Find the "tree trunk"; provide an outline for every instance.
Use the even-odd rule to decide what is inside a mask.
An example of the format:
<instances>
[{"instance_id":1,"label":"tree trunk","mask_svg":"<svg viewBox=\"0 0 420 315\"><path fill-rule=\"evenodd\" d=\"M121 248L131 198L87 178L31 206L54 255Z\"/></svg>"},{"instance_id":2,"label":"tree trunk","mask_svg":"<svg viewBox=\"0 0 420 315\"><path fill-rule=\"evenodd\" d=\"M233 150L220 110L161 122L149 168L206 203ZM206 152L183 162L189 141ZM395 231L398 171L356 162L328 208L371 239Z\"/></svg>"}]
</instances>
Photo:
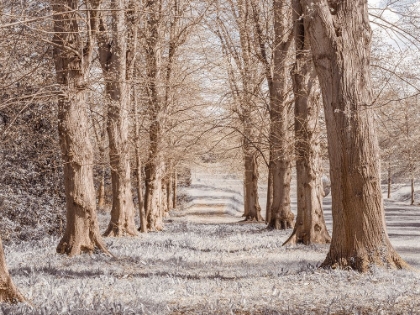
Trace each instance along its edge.
<instances>
[{"instance_id":1,"label":"tree trunk","mask_svg":"<svg viewBox=\"0 0 420 315\"><path fill-rule=\"evenodd\" d=\"M161 193L162 195L162 203L163 215L164 217L168 217L169 215L169 210L167 201L168 201L167 195L167 191L168 179L165 174L162 179Z\"/></svg>"},{"instance_id":2,"label":"tree trunk","mask_svg":"<svg viewBox=\"0 0 420 315\"><path fill-rule=\"evenodd\" d=\"M407 265L394 250L387 236L380 181L379 164L379 150L374 128L374 122L372 108L372 92L369 72L371 33L369 21L367 0L346 0L340 1L314 0L301 0L305 13L305 27L308 31L315 66L322 90L327 127L332 189L333 231L331 246L323 265L334 268L351 268L361 271L367 271L372 264L384 266L401 268Z\"/></svg>"},{"instance_id":3,"label":"tree trunk","mask_svg":"<svg viewBox=\"0 0 420 315\"><path fill-rule=\"evenodd\" d=\"M145 208L146 212L148 229L154 231L158 231L163 229L163 221L162 188L163 162L161 149L162 133L161 120L162 122L162 111L161 104L159 100L157 87L159 67L158 60L158 46L159 32L158 28L161 15L159 1L148 0L146 3L147 19L146 58L146 69L148 81L147 83L148 103L148 109L150 122L149 133L149 155L145 167L146 178L145 179L146 190L145 195Z\"/></svg>"},{"instance_id":4,"label":"tree trunk","mask_svg":"<svg viewBox=\"0 0 420 315\"><path fill-rule=\"evenodd\" d=\"M69 0L64 4L53 4L54 12L62 12L63 14L54 16L54 29L55 33L53 41L56 45L53 52L57 79L63 90L59 95L58 106L58 125L60 144L64 167L64 181L66 197L66 227L64 235L57 248L57 253L65 253L71 256L77 255L83 252L92 252L96 246L108 253L104 246L100 237L96 214L96 200L93 177L93 150L91 142L88 122L84 74L90 65L90 47L83 47L78 28L79 17L77 13L66 13L76 9L74 1ZM95 10L91 14L91 30L95 29ZM68 49L70 45L74 50Z\"/></svg>"},{"instance_id":5,"label":"tree trunk","mask_svg":"<svg viewBox=\"0 0 420 315\"><path fill-rule=\"evenodd\" d=\"M259 204L258 189L258 179L259 175L258 170L257 152L254 150L251 152L245 148L244 151L244 163L245 173L244 184L245 188L244 203L244 208L246 209L245 216L245 221L263 221L261 214L261 208Z\"/></svg>"},{"instance_id":6,"label":"tree trunk","mask_svg":"<svg viewBox=\"0 0 420 315\"><path fill-rule=\"evenodd\" d=\"M273 190L272 177L273 179L272 172L272 168L271 153L270 156L268 171L267 187L266 206L266 219L265 217L266 223L272 222L271 221L271 209L273 197Z\"/></svg>"},{"instance_id":7,"label":"tree trunk","mask_svg":"<svg viewBox=\"0 0 420 315\"><path fill-rule=\"evenodd\" d=\"M326 228L322 207L323 189L320 168L320 132L319 127L320 97L317 86L317 80L310 54L310 48L303 21L300 17L303 13L299 0L293 0L293 18L295 25L296 64L292 73L295 101L295 143L297 188L297 217L295 226L291 236L284 244L291 244L302 243L306 245L318 243L329 243L331 239Z\"/></svg>"},{"instance_id":8,"label":"tree trunk","mask_svg":"<svg viewBox=\"0 0 420 315\"><path fill-rule=\"evenodd\" d=\"M142 233L147 233L147 224L145 211L144 206L142 187L142 179L141 172L142 174L141 165L140 153L137 147L136 148L136 163L137 171L136 173L137 185L138 205L140 222L140 226L138 230Z\"/></svg>"},{"instance_id":9,"label":"tree trunk","mask_svg":"<svg viewBox=\"0 0 420 315\"><path fill-rule=\"evenodd\" d=\"M18 291L13 282L9 274L6 264L1 237L0 240L0 302L13 303L24 302L26 301L22 294Z\"/></svg>"},{"instance_id":10,"label":"tree trunk","mask_svg":"<svg viewBox=\"0 0 420 315\"><path fill-rule=\"evenodd\" d=\"M151 127L151 133L150 153L148 161L146 163L145 169L146 177L145 206L147 221L147 229L153 231L159 231L163 229L163 217L162 194L162 183L163 163L158 152L156 140L158 132L154 131L160 123L156 122L157 126Z\"/></svg>"},{"instance_id":11,"label":"tree trunk","mask_svg":"<svg viewBox=\"0 0 420 315\"><path fill-rule=\"evenodd\" d=\"M106 91L109 98L108 109L107 129L109 141L109 149L113 198L110 223L103 236L113 236L118 237L126 235L132 236L137 235L134 219L134 206L131 189L131 174L129 156L129 147L128 136L129 122L128 117L130 101L130 91L129 86L126 81L127 71L127 43L123 35L126 30L127 26L125 14L125 1L111 0L112 14L112 40L105 41L103 33L100 42L100 60L102 68L106 78ZM103 24L101 24L103 32L105 30Z\"/></svg>"},{"instance_id":12,"label":"tree trunk","mask_svg":"<svg viewBox=\"0 0 420 315\"><path fill-rule=\"evenodd\" d=\"M135 137L135 150L136 170L137 192L138 202L138 206L140 222L140 227L137 229L142 233L147 233L147 223L145 210L143 197L142 180L142 163L140 153L140 129L138 108L137 95L135 87L133 87L134 109L134 119L135 127L134 125Z\"/></svg>"},{"instance_id":13,"label":"tree trunk","mask_svg":"<svg viewBox=\"0 0 420 315\"><path fill-rule=\"evenodd\" d=\"M105 190L105 169L106 168L102 167L100 177L100 182L98 190L98 207L99 209L103 209L104 208L106 203Z\"/></svg>"},{"instance_id":14,"label":"tree trunk","mask_svg":"<svg viewBox=\"0 0 420 315\"><path fill-rule=\"evenodd\" d=\"M392 181L391 176L391 164L392 163L388 162L388 179L387 184L388 182L387 193L387 198L390 199L391 197L391 185Z\"/></svg>"},{"instance_id":15,"label":"tree trunk","mask_svg":"<svg viewBox=\"0 0 420 315\"><path fill-rule=\"evenodd\" d=\"M272 86L270 90L270 121L271 125L270 138L270 142L272 155L272 170L273 198L271 208L271 219L268 224L270 228L279 229L287 229L293 227L294 214L291 212L290 203L291 163L292 146L290 141L292 140L289 128L291 126L290 109L290 103L288 99L288 85L287 78L289 73L287 60L288 54L292 40L289 29L291 9L284 0L274 0L273 6L274 16L274 28L275 32L274 45L274 54L273 58L274 68Z\"/></svg>"},{"instance_id":16,"label":"tree trunk","mask_svg":"<svg viewBox=\"0 0 420 315\"><path fill-rule=\"evenodd\" d=\"M415 181L413 176L411 179L411 201L410 205L414 205L415 199L415 185L414 187Z\"/></svg>"},{"instance_id":17,"label":"tree trunk","mask_svg":"<svg viewBox=\"0 0 420 315\"><path fill-rule=\"evenodd\" d=\"M167 202L168 210L172 210L174 208L173 201L173 168L173 161L171 158L168 163L167 179L166 192Z\"/></svg>"},{"instance_id":18,"label":"tree trunk","mask_svg":"<svg viewBox=\"0 0 420 315\"><path fill-rule=\"evenodd\" d=\"M177 173L176 169L174 169L173 174L173 196L172 194L173 199L172 204L173 202L173 208L176 209L177 205L177 186L178 184Z\"/></svg>"}]
</instances>

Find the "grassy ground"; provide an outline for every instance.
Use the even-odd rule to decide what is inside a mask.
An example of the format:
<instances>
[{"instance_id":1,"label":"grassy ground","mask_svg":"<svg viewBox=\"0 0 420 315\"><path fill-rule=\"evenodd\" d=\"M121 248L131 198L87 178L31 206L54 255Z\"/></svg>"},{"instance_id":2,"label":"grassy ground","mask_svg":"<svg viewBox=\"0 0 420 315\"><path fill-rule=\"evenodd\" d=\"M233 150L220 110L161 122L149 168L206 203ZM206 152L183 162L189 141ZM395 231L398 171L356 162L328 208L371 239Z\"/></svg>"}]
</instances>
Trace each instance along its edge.
<instances>
[{"instance_id":1,"label":"grassy ground","mask_svg":"<svg viewBox=\"0 0 420 315\"><path fill-rule=\"evenodd\" d=\"M388 271L373 269L365 275L350 271L317 269L328 251L328 246L311 246L281 247L282 243L291 231L267 231L264 224L198 224L178 218L166 223L165 232L151 233L137 237L106 240L109 248L118 258L110 258L100 254L82 256L70 259L54 253L58 239L48 238L35 242L25 242L6 247L6 256L13 279L22 292L33 304L33 309L25 305L11 306L0 305L4 314L420 314L420 275L413 271ZM418 254L412 262L419 264Z\"/></svg>"},{"instance_id":2,"label":"grassy ground","mask_svg":"<svg viewBox=\"0 0 420 315\"><path fill-rule=\"evenodd\" d=\"M9 242L5 248L7 263L16 285L31 302L33 307L23 304L14 306L0 305L0 311L6 314L212 314L420 314L420 274L413 270L383 270L374 268L364 275L350 270L326 270L317 268L325 257L329 246L307 246L281 247L291 231L267 231L263 223L237 223L240 219L242 183L239 179L221 174L194 173L191 186L180 191L189 199L188 205L166 220L164 231L128 238L109 238L105 240L109 249L118 258L111 258L99 253L72 258L57 255L54 249L60 239L55 237ZM409 206L390 200L385 200L386 218L391 242L406 261L420 270L420 207ZM328 229L332 229L331 208L331 197L324 199L325 217ZM99 217L102 231L106 228L110 215L102 213ZM260 196L265 195L262 188Z\"/></svg>"}]
</instances>

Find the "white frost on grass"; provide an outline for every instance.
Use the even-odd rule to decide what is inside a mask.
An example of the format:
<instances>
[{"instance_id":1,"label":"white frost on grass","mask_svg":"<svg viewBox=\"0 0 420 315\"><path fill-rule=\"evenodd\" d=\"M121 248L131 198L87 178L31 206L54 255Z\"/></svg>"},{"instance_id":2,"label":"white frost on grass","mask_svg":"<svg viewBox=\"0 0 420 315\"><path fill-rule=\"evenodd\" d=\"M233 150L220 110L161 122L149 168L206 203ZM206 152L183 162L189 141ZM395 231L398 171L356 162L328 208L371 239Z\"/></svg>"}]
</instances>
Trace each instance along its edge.
<instances>
[{"instance_id":1,"label":"white frost on grass","mask_svg":"<svg viewBox=\"0 0 420 315\"><path fill-rule=\"evenodd\" d=\"M131 238L106 238L107 246L117 258L110 258L99 253L71 258L55 254L58 238L45 238L41 240L11 244L5 248L8 266L16 284L22 292L33 303L34 308L21 304L16 306L0 305L0 310L5 314L420 314L420 276L416 271L371 269L366 275L351 271L318 269L326 254L329 246L307 246L281 247L291 231L267 231L263 223L231 223L241 219L237 217L191 214L185 211L184 216L168 217L164 232L146 234ZM418 228L420 215L420 207L411 207L386 201L386 216L392 243L406 260L416 267L420 267L420 233ZM324 203L327 225L331 229L331 198L326 198ZM99 214L100 224L103 230L108 223L109 215ZM225 188L220 183L219 188L237 192L240 185L231 185Z\"/></svg>"},{"instance_id":2,"label":"white frost on grass","mask_svg":"<svg viewBox=\"0 0 420 315\"><path fill-rule=\"evenodd\" d=\"M110 258L100 254L79 256L71 259L54 253L58 239L47 238L39 242L28 242L6 248L6 256L13 279L24 295L30 299L36 308L31 309L23 305L15 306L2 306L2 310L16 314L96 314L227 314L245 311L258 314L287 314L303 314L307 313L324 314L344 311L346 315L361 312L392 314L399 312L403 314L420 310L420 275L411 271L386 271L375 269L365 275L350 271L324 270L316 268L326 255L329 246L307 246L281 247L282 243L291 231L266 231L264 224L200 224L183 221L167 222L165 231L132 238L106 239L109 249L119 258ZM419 264L418 254L414 259Z\"/></svg>"}]
</instances>

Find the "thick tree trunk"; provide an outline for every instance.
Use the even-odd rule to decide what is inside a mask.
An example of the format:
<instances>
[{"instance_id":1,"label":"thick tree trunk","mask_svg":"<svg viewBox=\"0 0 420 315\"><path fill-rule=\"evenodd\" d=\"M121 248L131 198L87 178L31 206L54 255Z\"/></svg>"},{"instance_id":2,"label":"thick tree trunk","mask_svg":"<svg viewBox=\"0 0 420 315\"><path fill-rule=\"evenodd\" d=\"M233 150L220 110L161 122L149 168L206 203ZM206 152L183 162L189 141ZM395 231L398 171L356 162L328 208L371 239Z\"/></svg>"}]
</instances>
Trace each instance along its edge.
<instances>
[{"instance_id":1,"label":"thick tree trunk","mask_svg":"<svg viewBox=\"0 0 420 315\"><path fill-rule=\"evenodd\" d=\"M77 255L83 252L92 252L97 245L100 249L104 249L99 232L96 214L96 202L94 185L93 180L93 149L91 144L86 111L85 95L85 91L77 91L67 99L60 98L59 103L59 131L60 143L64 165L64 182L65 186L67 211L66 216L66 227L64 235L57 248L57 253L65 253L71 256Z\"/></svg>"},{"instance_id":2,"label":"thick tree trunk","mask_svg":"<svg viewBox=\"0 0 420 315\"><path fill-rule=\"evenodd\" d=\"M245 174L244 183L245 193L244 197L245 219L247 221L263 221L261 214L261 208L259 204L258 189L258 180L259 176L258 169L257 152L254 150L250 151L245 149L244 152L244 162Z\"/></svg>"},{"instance_id":3,"label":"thick tree trunk","mask_svg":"<svg viewBox=\"0 0 420 315\"><path fill-rule=\"evenodd\" d=\"M308 31L315 66L322 90L327 127L332 189L333 231L331 246L323 265L335 268L344 268L349 267L361 271L367 271L372 264L400 268L408 266L393 249L388 237L386 230L379 172L379 150L375 133L372 107L372 94L369 71L371 32L369 21L367 0L346 0L340 1L314 0L301 0L305 13L305 27Z\"/></svg>"},{"instance_id":4,"label":"thick tree trunk","mask_svg":"<svg viewBox=\"0 0 420 315\"><path fill-rule=\"evenodd\" d=\"M79 37L78 23L79 17L77 13L65 13L76 8L74 2L69 0L64 4L53 4L54 12L63 12L63 14L54 16L54 27L55 35L53 40L56 45L53 52L57 79L63 90L59 97L58 106L58 124L60 143L64 167L64 181L66 197L66 227L64 235L57 248L57 253L65 253L71 256L77 255L83 252L92 252L96 246L108 253L104 246L100 237L96 214L96 200L93 177L93 149L91 143L88 123L84 74L90 65L89 47L82 47L82 41ZM94 21L95 10L91 16L91 26L94 31ZM67 48L72 46L78 53Z\"/></svg>"},{"instance_id":5,"label":"thick tree trunk","mask_svg":"<svg viewBox=\"0 0 420 315\"><path fill-rule=\"evenodd\" d=\"M291 212L290 203L291 163L293 147L291 143L291 132L289 129L291 125L290 110L290 103L288 99L288 64L287 59L292 39L290 35L291 7L283 0L274 0L273 6L275 35L274 42L274 54L273 58L274 68L272 86L270 90L270 121L271 125L270 142L272 155L272 168L273 198L271 208L271 219L268 224L270 228L279 229L287 229L293 227L294 214Z\"/></svg>"},{"instance_id":6,"label":"thick tree trunk","mask_svg":"<svg viewBox=\"0 0 420 315\"><path fill-rule=\"evenodd\" d=\"M292 234L285 244L291 244L302 243L306 245L318 243L329 243L331 239L326 228L322 206L323 190L320 167L320 145L319 115L321 103L317 87L317 80L310 54L309 40L306 35L303 20L299 18L303 15L299 0L293 0L293 6L295 29L296 61L292 74L295 100L295 143L297 188L297 217L295 226Z\"/></svg>"},{"instance_id":7,"label":"thick tree trunk","mask_svg":"<svg viewBox=\"0 0 420 315\"><path fill-rule=\"evenodd\" d=\"M0 237L0 302L13 303L24 302L26 301L22 294L18 291L13 282L9 274L6 264L2 241Z\"/></svg>"},{"instance_id":8,"label":"thick tree trunk","mask_svg":"<svg viewBox=\"0 0 420 315\"><path fill-rule=\"evenodd\" d=\"M127 71L127 45L124 34L126 30L127 26L125 14L125 1L111 0L111 6L114 10L112 13L112 41L105 41L102 33L100 44L100 59L102 68L106 78L106 91L109 97L108 110L107 129L109 141L109 149L113 198L110 223L103 236L113 236L118 237L126 235L132 236L137 235L134 219L134 206L131 189L131 172L130 168L128 135L129 123L128 117L130 101L130 90L126 81Z\"/></svg>"}]
</instances>

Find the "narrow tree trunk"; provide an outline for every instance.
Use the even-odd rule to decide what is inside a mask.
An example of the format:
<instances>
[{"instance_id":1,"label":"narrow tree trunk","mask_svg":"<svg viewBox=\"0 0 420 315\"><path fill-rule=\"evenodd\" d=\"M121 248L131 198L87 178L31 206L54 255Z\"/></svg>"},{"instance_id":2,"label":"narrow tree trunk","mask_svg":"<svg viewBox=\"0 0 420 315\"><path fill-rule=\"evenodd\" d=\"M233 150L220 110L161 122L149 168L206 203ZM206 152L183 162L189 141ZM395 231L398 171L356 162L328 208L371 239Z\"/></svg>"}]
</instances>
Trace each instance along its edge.
<instances>
[{"instance_id":1,"label":"narrow tree trunk","mask_svg":"<svg viewBox=\"0 0 420 315\"><path fill-rule=\"evenodd\" d=\"M130 90L126 81L127 71L127 45L124 34L127 25L125 15L125 1L111 0L111 6L114 10L112 13L112 40L107 42L104 38L105 34L102 34L100 45L100 59L102 68L107 80L106 85L106 91L109 97L108 110L107 130L109 141L109 149L113 198L110 223L103 236L113 236L118 237L126 235L132 236L137 235L134 219L134 206L131 189L131 172L130 168L128 135L129 123L128 116L130 100ZM105 26L101 23L103 32Z\"/></svg>"},{"instance_id":2,"label":"narrow tree trunk","mask_svg":"<svg viewBox=\"0 0 420 315\"><path fill-rule=\"evenodd\" d=\"M167 187L168 183L167 181L168 179L165 174L162 179L161 193L162 195L162 203L163 215L164 217L168 217L169 215L169 210L167 200L168 200L167 195ZM165 165L164 162L163 164Z\"/></svg>"},{"instance_id":3,"label":"narrow tree trunk","mask_svg":"<svg viewBox=\"0 0 420 315\"><path fill-rule=\"evenodd\" d=\"M290 34L291 8L285 0L274 0L273 6L275 35L274 42L274 54L273 58L274 68L272 87L270 90L270 118L271 128L270 141L272 156L273 201L271 207L271 219L267 226L276 229L284 229L293 228L294 215L291 211L290 204L291 162L291 158L293 147L291 144L291 133L289 129L291 125L290 110L290 103L288 100L288 64L287 59L292 39Z\"/></svg>"},{"instance_id":4,"label":"narrow tree trunk","mask_svg":"<svg viewBox=\"0 0 420 315\"><path fill-rule=\"evenodd\" d=\"M167 187L166 194L167 200L168 210L172 210L174 208L173 201L173 161L171 158L168 163L167 182L166 189Z\"/></svg>"},{"instance_id":5,"label":"narrow tree trunk","mask_svg":"<svg viewBox=\"0 0 420 315\"><path fill-rule=\"evenodd\" d=\"M140 157L140 153L137 147L136 148L136 164L137 170L136 175L137 183L137 187L138 205L140 222L140 226L138 230L142 233L147 233L147 223L144 205L142 187L142 175L141 165L142 165Z\"/></svg>"},{"instance_id":6,"label":"narrow tree trunk","mask_svg":"<svg viewBox=\"0 0 420 315\"><path fill-rule=\"evenodd\" d=\"M259 204L258 189L258 180L259 176L258 169L257 152L249 152L249 150L244 150L244 159L245 175L244 182L245 190L245 196L244 194L246 212L245 213L245 220L250 221L263 221L261 214L261 208Z\"/></svg>"},{"instance_id":7,"label":"narrow tree trunk","mask_svg":"<svg viewBox=\"0 0 420 315\"><path fill-rule=\"evenodd\" d=\"M173 208L176 209L177 205L177 186L178 184L177 173L176 169L174 169L173 174L173 196L172 194L173 200Z\"/></svg>"},{"instance_id":8,"label":"narrow tree trunk","mask_svg":"<svg viewBox=\"0 0 420 315\"><path fill-rule=\"evenodd\" d=\"M13 303L24 302L26 301L22 294L18 291L13 282L9 274L6 264L2 241L0 237L0 302Z\"/></svg>"},{"instance_id":9,"label":"narrow tree trunk","mask_svg":"<svg viewBox=\"0 0 420 315\"><path fill-rule=\"evenodd\" d=\"M93 150L90 138L87 110L84 74L90 66L90 47L83 47L78 28L79 17L77 13L67 13L67 11L76 10L75 3L70 0L64 3L53 4L54 12L62 12L63 14L54 16L54 28L55 34L53 40L56 45L53 52L57 79L63 90L59 95L58 106L58 125L60 144L64 167L64 181L66 197L66 227L65 232L57 248L57 253L65 253L71 256L77 255L83 252L92 252L96 246L108 253L104 246L100 237L96 214L96 200L93 177ZM94 21L95 10L91 16L91 29L95 30ZM77 54L66 47L71 46L77 50ZM84 53L86 58L81 59Z\"/></svg>"},{"instance_id":10,"label":"narrow tree trunk","mask_svg":"<svg viewBox=\"0 0 420 315\"><path fill-rule=\"evenodd\" d=\"M392 163L388 162L388 179L387 183L388 181L387 198L390 199L391 197L391 186L392 182L391 175L391 164Z\"/></svg>"},{"instance_id":11,"label":"narrow tree trunk","mask_svg":"<svg viewBox=\"0 0 420 315\"><path fill-rule=\"evenodd\" d=\"M413 176L411 179L411 201L410 205L414 205L415 199L415 185L414 187L415 181Z\"/></svg>"},{"instance_id":12,"label":"narrow tree trunk","mask_svg":"<svg viewBox=\"0 0 420 315\"><path fill-rule=\"evenodd\" d=\"M100 177L100 182L98 190L98 207L99 209L103 209L104 208L106 203L105 192L105 169L106 168L102 167Z\"/></svg>"},{"instance_id":13,"label":"narrow tree trunk","mask_svg":"<svg viewBox=\"0 0 420 315\"><path fill-rule=\"evenodd\" d=\"M105 175L106 153L105 137L106 131L106 123L103 124L103 126L99 126L100 130L99 131L96 125L94 120L93 125L95 132L96 140L99 150L99 163L101 166L99 177L99 185L97 193L98 201L98 209L104 209L106 203L105 188Z\"/></svg>"},{"instance_id":14,"label":"narrow tree trunk","mask_svg":"<svg viewBox=\"0 0 420 315\"><path fill-rule=\"evenodd\" d=\"M267 223L271 222L271 211L273 196L273 187L272 178L273 180L272 171L272 166L271 155L270 153L270 158L268 170L267 188L266 205L266 219L265 217L266 223Z\"/></svg>"},{"instance_id":15,"label":"narrow tree trunk","mask_svg":"<svg viewBox=\"0 0 420 315\"><path fill-rule=\"evenodd\" d=\"M148 109L150 122L149 131L149 155L145 167L146 178L145 179L146 190L145 197L145 207L146 213L148 230L163 230L163 216L164 212L162 206L162 187L163 165L163 159L161 150L162 132L161 122L162 120L162 108L159 100L157 87L159 67L158 62L158 45L159 33L158 28L161 15L159 1L148 0L146 3L147 19L146 58L146 71L148 80L147 84L148 102Z\"/></svg>"},{"instance_id":16,"label":"narrow tree trunk","mask_svg":"<svg viewBox=\"0 0 420 315\"><path fill-rule=\"evenodd\" d=\"M317 80L310 54L309 40L306 35L303 20L299 18L303 15L299 0L293 0L293 18L295 25L296 62L292 74L295 99L295 143L297 187L297 217L294 229L290 237L284 244L291 244L302 243L306 245L318 243L329 243L331 239L326 228L322 206L323 191L320 167L320 145L319 114L321 104L317 86Z\"/></svg>"},{"instance_id":17,"label":"narrow tree trunk","mask_svg":"<svg viewBox=\"0 0 420 315\"><path fill-rule=\"evenodd\" d=\"M136 180L137 188L138 206L140 222L140 227L137 229L142 233L147 233L147 223L145 210L143 197L142 180L142 164L140 152L140 128L138 108L137 95L135 87L133 87L133 96L134 102L133 101L134 110L134 121L135 127L134 125L135 137L135 150L136 172Z\"/></svg>"},{"instance_id":18,"label":"narrow tree trunk","mask_svg":"<svg viewBox=\"0 0 420 315\"><path fill-rule=\"evenodd\" d=\"M150 155L145 167L146 178L145 180L146 184L145 199L145 206L147 221L147 226L150 231L159 231L163 229L163 218L162 195L162 177L163 167L156 143L157 133L153 131L158 127L151 127L151 134Z\"/></svg>"},{"instance_id":19,"label":"narrow tree trunk","mask_svg":"<svg viewBox=\"0 0 420 315\"><path fill-rule=\"evenodd\" d=\"M401 268L407 265L394 250L388 238L386 230L379 171L379 150L374 128L374 121L371 105L373 100L369 73L371 30L369 25L368 6L367 0L344 0L339 2L323 0L301 0L305 13L305 27L308 31L315 66L322 90L327 127L332 189L333 231L332 240L329 252L323 264L324 267L341 268L349 267L361 271L367 271L372 264L381 266Z\"/></svg>"}]
</instances>

